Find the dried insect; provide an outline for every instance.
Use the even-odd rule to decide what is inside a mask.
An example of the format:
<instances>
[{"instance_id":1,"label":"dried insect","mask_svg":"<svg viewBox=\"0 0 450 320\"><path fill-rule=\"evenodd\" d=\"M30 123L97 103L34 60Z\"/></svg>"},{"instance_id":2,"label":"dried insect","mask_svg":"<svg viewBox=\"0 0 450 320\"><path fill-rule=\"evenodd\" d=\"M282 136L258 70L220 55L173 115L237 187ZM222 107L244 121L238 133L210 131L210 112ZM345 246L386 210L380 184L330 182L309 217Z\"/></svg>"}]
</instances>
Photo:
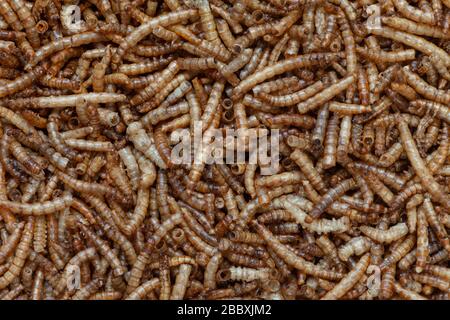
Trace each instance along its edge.
<instances>
[{"instance_id":1,"label":"dried insect","mask_svg":"<svg viewBox=\"0 0 450 320\"><path fill-rule=\"evenodd\" d=\"M419 153L416 145L412 137L409 129L407 124L401 119L396 123L399 130L402 143L409 159L416 173L421 180L423 185L429 192L432 197L437 201L441 203L447 208L450 208L450 200L442 191L439 185L430 174L429 170L426 167Z\"/></svg>"}]
</instances>

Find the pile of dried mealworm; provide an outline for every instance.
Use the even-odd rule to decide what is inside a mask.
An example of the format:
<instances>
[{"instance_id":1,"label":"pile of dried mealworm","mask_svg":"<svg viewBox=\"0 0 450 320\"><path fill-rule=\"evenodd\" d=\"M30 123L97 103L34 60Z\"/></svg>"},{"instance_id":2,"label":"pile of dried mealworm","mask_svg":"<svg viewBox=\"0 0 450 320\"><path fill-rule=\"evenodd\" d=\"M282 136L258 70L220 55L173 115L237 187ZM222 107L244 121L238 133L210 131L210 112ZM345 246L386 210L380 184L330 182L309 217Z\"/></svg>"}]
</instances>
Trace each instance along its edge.
<instances>
[{"instance_id":1,"label":"pile of dried mealworm","mask_svg":"<svg viewBox=\"0 0 450 320\"><path fill-rule=\"evenodd\" d=\"M448 127L450 123L450 0L412 0L133 0L0 0L0 299L12 299L449 299L450 147ZM250 160L250 139L236 139L218 148L244 153L243 162L206 162L207 151L193 152L193 158L178 164L173 156L181 138L203 133L206 146L211 132L223 134L234 128L278 138L276 161L278 169L266 175L267 162Z\"/></svg>"}]
</instances>

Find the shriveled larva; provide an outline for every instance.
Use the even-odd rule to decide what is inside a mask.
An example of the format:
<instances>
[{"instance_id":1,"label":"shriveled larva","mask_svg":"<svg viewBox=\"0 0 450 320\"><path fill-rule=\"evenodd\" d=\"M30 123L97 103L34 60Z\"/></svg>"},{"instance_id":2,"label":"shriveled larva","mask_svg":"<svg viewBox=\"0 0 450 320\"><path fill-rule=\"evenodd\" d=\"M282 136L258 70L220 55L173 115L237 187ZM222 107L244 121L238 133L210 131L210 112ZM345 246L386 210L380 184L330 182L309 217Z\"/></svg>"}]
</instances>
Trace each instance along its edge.
<instances>
[{"instance_id":1,"label":"shriveled larva","mask_svg":"<svg viewBox=\"0 0 450 320\"><path fill-rule=\"evenodd\" d=\"M123 64L118 68L117 72L130 76L142 74L154 71L159 69L167 65L172 61L173 61L174 57L170 56L169 57L155 58L147 62L138 63L130 64Z\"/></svg>"}]
</instances>

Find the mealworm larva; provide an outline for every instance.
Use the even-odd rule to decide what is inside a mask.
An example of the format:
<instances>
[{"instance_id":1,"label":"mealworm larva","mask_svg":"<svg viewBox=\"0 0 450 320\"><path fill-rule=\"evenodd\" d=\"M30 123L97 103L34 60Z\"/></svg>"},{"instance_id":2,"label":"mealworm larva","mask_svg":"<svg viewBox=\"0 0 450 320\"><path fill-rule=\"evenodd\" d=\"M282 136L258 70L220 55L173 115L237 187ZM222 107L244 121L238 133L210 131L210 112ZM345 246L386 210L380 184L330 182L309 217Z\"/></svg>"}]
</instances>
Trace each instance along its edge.
<instances>
[{"instance_id":1,"label":"mealworm larva","mask_svg":"<svg viewBox=\"0 0 450 320\"><path fill-rule=\"evenodd\" d=\"M367 252L370 248L372 244L366 237L357 237L353 238L344 245L339 248L337 252L339 257L342 261L348 261L351 256L356 255L360 256L361 255Z\"/></svg>"},{"instance_id":2,"label":"mealworm larva","mask_svg":"<svg viewBox=\"0 0 450 320\"><path fill-rule=\"evenodd\" d=\"M103 92L101 93L87 93L83 94L48 97L24 98L14 100L12 103L13 106L17 108L23 108L28 107L31 105L35 108L52 108L69 107L76 106L79 99L83 99L90 104L124 102L127 98L124 94L108 93Z\"/></svg>"},{"instance_id":3,"label":"mealworm larva","mask_svg":"<svg viewBox=\"0 0 450 320\"><path fill-rule=\"evenodd\" d=\"M202 26L202 28L205 34L205 39L215 44L221 44L216 28L215 20L212 14L210 6L209 1L202 0L198 0L194 2L198 9L198 13L200 17L200 21Z\"/></svg>"},{"instance_id":4,"label":"mealworm larva","mask_svg":"<svg viewBox=\"0 0 450 320\"><path fill-rule=\"evenodd\" d=\"M205 269L204 278L204 288L209 290L217 288L216 287L216 274L219 268L222 257L221 253L216 253L209 261Z\"/></svg>"},{"instance_id":5,"label":"mealworm larva","mask_svg":"<svg viewBox=\"0 0 450 320\"><path fill-rule=\"evenodd\" d=\"M417 207L422 203L424 198L423 198L422 194L419 194L412 196L410 200L406 203L406 207L407 223L410 234L416 231L417 219Z\"/></svg>"},{"instance_id":6,"label":"mealworm larva","mask_svg":"<svg viewBox=\"0 0 450 320\"><path fill-rule=\"evenodd\" d=\"M326 189L325 183L323 181L320 175L314 167L312 162L306 154L297 148L289 157L296 162L300 168L303 173L315 188L321 193L325 193Z\"/></svg>"},{"instance_id":7,"label":"mealworm larva","mask_svg":"<svg viewBox=\"0 0 450 320\"><path fill-rule=\"evenodd\" d=\"M356 182L352 179L348 179L341 182L334 187L326 191L318 203L315 204L315 205L309 214L314 219L319 217L326 209L330 205L340 197L348 191L356 187Z\"/></svg>"},{"instance_id":8,"label":"mealworm larva","mask_svg":"<svg viewBox=\"0 0 450 320\"><path fill-rule=\"evenodd\" d=\"M256 70L264 52L264 50L262 46L257 46L253 51L253 53L249 61L246 66L242 69L239 75L240 79L242 80L246 78Z\"/></svg>"},{"instance_id":9,"label":"mealworm larva","mask_svg":"<svg viewBox=\"0 0 450 320\"><path fill-rule=\"evenodd\" d=\"M96 293L103 285L103 280L98 278L95 278L87 284L76 292L72 297L72 300L86 300L90 296Z\"/></svg>"},{"instance_id":10,"label":"mealworm larva","mask_svg":"<svg viewBox=\"0 0 450 320\"><path fill-rule=\"evenodd\" d=\"M101 239L94 233L92 231L82 224L77 225L84 234L84 236L91 240L101 255L106 259L113 269L115 275L121 275L125 272L125 268L109 246L107 242Z\"/></svg>"},{"instance_id":11,"label":"mealworm larva","mask_svg":"<svg viewBox=\"0 0 450 320\"><path fill-rule=\"evenodd\" d=\"M147 21L143 23L124 38L119 47L113 55L112 60L113 65L118 65L124 55L129 49L133 47L141 40L151 33L156 26L160 26L165 27L184 21L193 17L198 13L197 10L191 9L182 10L161 15L156 18Z\"/></svg>"},{"instance_id":12,"label":"mealworm larva","mask_svg":"<svg viewBox=\"0 0 450 320\"><path fill-rule=\"evenodd\" d=\"M365 113L371 112L372 108L362 105L334 102L334 101L329 103L329 111L344 115L349 115Z\"/></svg>"},{"instance_id":13,"label":"mealworm larva","mask_svg":"<svg viewBox=\"0 0 450 320\"><path fill-rule=\"evenodd\" d=\"M30 69L36 65L50 55L56 52L67 48L78 47L86 44L98 42L105 40L104 36L96 32L86 32L67 37L64 37L40 47L35 53L31 60L30 59L25 67L26 71Z\"/></svg>"},{"instance_id":14,"label":"mealworm larva","mask_svg":"<svg viewBox=\"0 0 450 320\"><path fill-rule=\"evenodd\" d=\"M422 23L395 16L383 16L381 18L382 22L390 27L409 33L437 38L448 39L450 36L443 31L443 30L436 26L424 23Z\"/></svg>"},{"instance_id":15,"label":"mealworm larva","mask_svg":"<svg viewBox=\"0 0 450 320\"><path fill-rule=\"evenodd\" d=\"M402 298L408 300L427 300L426 298L415 292L404 288L399 284L396 282L394 282L394 286L395 290L399 295Z\"/></svg>"},{"instance_id":16,"label":"mealworm larva","mask_svg":"<svg viewBox=\"0 0 450 320\"><path fill-rule=\"evenodd\" d=\"M337 114L333 114L327 125L325 138L324 145L324 155L323 159L322 164L325 169L329 168L334 167L336 163L337 151L338 135L339 117Z\"/></svg>"},{"instance_id":17,"label":"mealworm larva","mask_svg":"<svg viewBox=\"0 0 450 320\"><path fill-rule=\"evenodd\" d=\"M423 206L422 206L428 223L436 235L439 241L448 252L450 249L450 241L447 232L445 228L437 216L436 212L435 212L433 204L432 204L430 199L427 195L424 199Z\"/></svg>"},{"instance_id":18,"label":"mealworm larva","mask_svg":"<svg viewBox=\"0 0 450 320\"><path fill-rule=\"evenodd\" d=\"M340 298L349 290L355 285L364 274L370 262L370 256L368 253L363 256L360 259L353 269L345 276L341 279L339 283L334 286L333 289L326 293L327 294L320 299L322 300L335 300Z\"/></svg>"},{"instance_id":19,"label":"mealworm larva","mask_svg":"<svg viewBox=\"0 0 450 320\"><path fill-rule=\"evenodd\" d=\"M379 297L382 299L390 299L394 293L394 289L395 275L396 269L395 265L392 265L392 266L388 268L383 272L381 280L380 287Z\"/></svg>"},{"instance_id":20,"label":"mealworm larva","mask_svg":"<svg viewBox=\"0 0 450 320\"><path fill-rule=\"evenodd\" d=\"M428 169L425 165L422 158L421 158L416 145L413 139L410 131L406 122L400 119L397 124L404 149L417 175L421 180L423 185L429 192L434 199L439 202L447 208L450 208L450 200L439 185L431 175Z\"/></svg>"},{"instance_id":21,"label":"mealworm larva","mask_svg":"<svg viewBox=\"0 0 450 320\"><path fill-rule=\"evenodd\" d=\"M450 101L450 95L447 91L435 88L436 87L431 86L423 80L416 74L412 72L409 67L404 67L403 70L406 80L417 92L425 97L430 100L443 104L448 104Z\"/></svg>"},{"instance_id":22,"label":"mealworm larva","mask_svg":"<svg viewBox=\"0 0 450 320\"><path fill-rule=\"evenodd\" d=\"M354 76L347 76L336 83L330 86L322 91L318 93L314 96L302 102L297 105L298 111L302 114L306 113L325 103L330 100L344 90L354 82Z\"/></svg>"},{"instance_id":23,"label":"mealworm larva","mask_svg":"<svg viewBox=\"0 0 450 320\"><path fill-rule=\"evenodd\" d=\"M324 269L312 263L307 261L300 257L296 255L289 249L284 245L279 242L273 235L270 231L256 222L253 222L253 225L260 236L266 241L270 248L276 252L286 263L292 266L301 271L314 276L328 280L337 280L342 278L343 276L341 273Z\"/></svg>"},{"instance_id":24,"label":"mealworm larva","mask_svg":"<svg viewBox=\"0 0 450 320\"><path fill-rule=\"evenodd\" d=\"M23 231L25 226L25 222L22 222L18 224L17 225L11 234L7 239L2 245L0 248L0 263L4 263L9 256L13 253L17 246L22 236Z\"/></svg>"},{"instance_id":25,"label":"mealworm larva","mask_svg":"<svg viewBox=\"0 0 450 320\"><path fill-rule=\"evenodd\" d=\"M360 226L359 228L366 236L375 241L382 243L390 243L402 238L408 233L408 228L406 223L399 223L386 230L380 230L372 227L366 226Z\"/></svg>"},{"instance_id":26,"label":"mealworm larva","mask_svg":"<svg viewBox=\"0 0 450 320\"><path fill-rule=\"evenodd\" d=\"M291 106L296 104L307 99L316 94L324 88L323 82L319 80L306 88L296 92L290 94L284 95L278 95L274 96L267 93L262 92L257 94L259 98L260 98L268 103L272 106L276 107L280 107Z\"/></svg>"},{"instance_id":27,"label":"mealworm larva","mask_svg":"<svg viewBox=\"0 0 450 320\"><path fill-rule=\"evenodd\" d=\"M440 289L442 291L448 291L449 286L448 282L438 277L432 275L426 274L416 274L412 274L413 279L423 284L429 285L436 288Z\"/></svg>"},{"instance_id":28,"label":"mealworm larva","mask_svg":"<svg viewBox=\"0 0 450 320\"><path fill-rule=\"evenodd\" d=\"M159 69L167 65L174 60L174 57L168 56L169 57L153 58L152 60L144 62L131 64L123 64L118 68L117 72L122 73L129 76L137 75L151 72Z\"/></svg>"},{"instance_id":29,"label":"mealworm larva","mask_svg":"<svg viewBox=\"0 0 450 320\"><path fill-rule=\"evenodd\" d=\"M410 60L415 60L415 49L410 49L399 51L388 52L384 51L374 51L361 47L356 47L357 53L367 59L372 60L377 63L381 62L385 62L394 63Z\"/></svg>"},{"instance_id":30,"label":"mealworm larva","mask_svg":"<svg viewBox=\"0 0 450 320\"><path fill-rule=\"evenodd\" d=\"M44 281L44 275L43 271L39 269L36 272L33 283L31 293L31 299L34 300L42 300Z\"/></svg>"},{"instance_id":31,"label":"mealworm larva","mask_svg":"<svg viewBox=\"0 0 450 320\"><path fill-rule=\"evenodd\" d=\"M242 81L233 90L233 97L236 98L240 97L258 84L270 78L297 68L303 68L315 64L326 65L335 60L339 57L335 54L329 53L319 53L317 54L308 54L289 59L283 60L271 66L266 67L260 71L253 74ZM353 78L350 80L345 80L352 82ZM332 98L331 96L328 100Z\"/></svg>"},{"instance_id":32,"label":"mealworm larva","mask_svg":"<svg viewBox=\"0 0 450 320\"><path fill-rule=\"evenodd\" d=\"M433 25L435 24L435 18L432 12L427 12L419 9L408 4L409 3L405 0L392 0L393 3L399 12L404 16L409 19L419 22L428 24Z\"/></svg>"},{"instance_id":33,"label":"mealworm larva","mask_svg":"<svg viewBox=\"0 0 450 320\"><path fill-rule=\"evenodd\" d=\"M20 274L27 258L31 250L32 241L34 224L34 218L30 217L24 228L20 241L16 248L15 255L9 268L0 278L0 288L2 289L6 287L17 278Z\"/></svg>"},{"instance_id":34,"label":"mealworm larva","mask_svg":"<svg viewBox=\"0 0 450 320\"><path fill-rule=\"evenodd\" d=\"M127 135L134 145L136 149L142 152L145 156L151 160L159 167L165 169L166 165L159 154L154 143L150 139L145 130L140 122L134 122L128 125L127 131Z\"/></svg>"},{"instance_id":35,"label":"mealworm larva","mask_svg":"<svg viewBox=\"0 0 450 320\"><path fill-rule=\"evenodd\" d=\"M273 269L265 268L261 268L257 269L241 267L231 267L227 269L219 270L217 274L218 281L226 281L230 280L235 281L243 281L250 282L256 280L265 280L270 278L274 272Z\"/></svg>"},{"instance_id":36,"label":"mealworm larva","mask_svg":"<svg viewBox=\"0 0 450 320\"><path fill-rule=\"evenodd\" d=\"M389 167L397 161L403 153L403 147L401 143L402 142L396 142L383 154L380 156L379 161L379 165L382 167Z\"/></svg>"},{"instance_id":37,"label":"mealworm larva","mask_svg":"<svg viewBox=\"0 0 450 320\"><path fill-rule=\"evenodd\" d=\"M9 147L12 155L31 173L36 176L40 174L42 169L40 166L26 150L13 137L12 137L8 140L9 144ZM8 134L10 133L5 133Z\"/></svg>"},{"instance_id":38,"label":"mealworm larva","mask_svg":"<svg viewBox=\"0 0 450 320\"><path fill-rule=\"evenodd\" d=\"M73 189L79 192L83 192L90 195L108 195L115 199L120 200L121 203L129 201L129 199L127 199L117 190L99 183L92 183L78 180L64 173L58 171L57 174L58 178L65 184L69 185Z\"/></svg>"},{"instance_id":39,"label":"mealworm larva","mask_svg":"<svg viewBox=\"0 0 450 320\"><path fill-rule=\"evenodd\" d=\"M191 273L193 268L192 265L188 264L182 264L179 268L179 270L171 293L170 300L181 300L184 298L188 285L189 277Z\"/></svg>"},{"instance_id":40,"label":"mealworm larva","mask_svg":"<svg viewBox=\"0 0 450 320\"><path fill-rule=\"evenodd\" d=\"M421 108L425 107L432 112L438 117L448 123L450 123L450 112L449 108L442 104L433 101L423 100L420 99L418 100L411 101L411 106L414 108Z\"/></svg>"},{"instance_id":41,"label":"mealworm larva","mask_svg":"<svg viewBox=\"0 0 450 320\"><path fill-rule=\"evenodd\" d=\"M63 209L71 205L73 199L71 195L67 195L60 198L56 198L55 200L29 204L23 203L19 203L11 201L3 200L0 201L0 206L12 212L17 214L28 215L45 215L50 214Z\"/></svg>"},{"instance_id":42,"label":"mealworm larva","mask_svg":"<svg viewBox=\"0 0 450 320\"><path fill-rule=\"evenodd\" d=\"M419 208L417 212L417 237L416 260L416 265L415 270L417 273L421 273L426 265L427 259L429 255L429 248L428 229L428 225L426 216L423 208Z\"/></svg>"},{"instance_id":43,"label":"mealworm larva","mask_svg":"<svg viewBox=\"0 0 450 320\"><path fill-rule=\"evenodd\" d=\"M141 285L137 287L131 292L130 292L126 298L126 300L139 300L143 299L151 292L156 289L160 286L160 282L158 278L155 278L145 282Z\"/></svg>"},{"instance_id":44,"label":"mealworm larva","mask_svg":"<svg viewBox=\"0 0 450 320\"><path fill-rule=\"evenodd\" d=\"M233 50L234 45L236 41L236 40L230 29L229 25L225 20L219 19L216 22L217 31L220 38L228 50ZM242 28L238 22L237 22L233 25L238 25L240 29L242 32Z\"/></svg>"},{"instance_id":45,"label":"mealworm larva","mask_svg":"<svg viewBox=\"0 0 450 320\"><path fill-rule=\"evenodd\" d=\"M135 157L130 147L126 147L119 150L118 153L120 157L126 168L127 175L129 176L130 180L130 182L134 191L135 191L139 188L140 172L139 167Z\"/></svg>"},{"instance_id":46,"label":"mealworm larva","mask_svg":"<svg viewBox=\"0 0 450 320\"><path fill-rule=\"evenodd\" d=\"M188 92L192 90L192 86L189 81L190 76L184 73L174 78L171 82L168 83L166 87L157 94L155 96L153 99L145 103L137 108L141 112L145 112L155 108L155 107L166 108L170 105L176 102L180 99L184 97Z\"/></svg>"},{"instance_id":47,"label":"mealworm larva","mask_svg":"<svg viewBox=\"0 0 450 320\"><path fill-rule=\"evenodd\" d=\"M399 261L414 247L416 240L416 239L415 235L411 234L412 235L409 235L385 258L380 266L381 270L385 269L390 266L394 265Z\"/></svg>"},{"instance_id":48,"label":"mealworm larva","mask_svg":"<svg viewBox=\"0 0 450 320\"><path fill-rule=\"evenodd\" d=\"M108 142L97 141L78 139L65 139L64 142L66 145L72 148L79 150L93 151L102 152L108 152L114 150L114 147L111 142L107 141Z\"/></svg>"},{"instance_id":49,"label":"mealworm larva","mask_svg":"<svg viewBox=\"0 0 450 320\"><path fill-rule=\"evenodd\" d=\"M171 287L170 272L167 255L162 255L160 258L159 272L160 286L160 292L159 299L162 300L168 300L170 296Z\"/></svg>"}]
</instances>

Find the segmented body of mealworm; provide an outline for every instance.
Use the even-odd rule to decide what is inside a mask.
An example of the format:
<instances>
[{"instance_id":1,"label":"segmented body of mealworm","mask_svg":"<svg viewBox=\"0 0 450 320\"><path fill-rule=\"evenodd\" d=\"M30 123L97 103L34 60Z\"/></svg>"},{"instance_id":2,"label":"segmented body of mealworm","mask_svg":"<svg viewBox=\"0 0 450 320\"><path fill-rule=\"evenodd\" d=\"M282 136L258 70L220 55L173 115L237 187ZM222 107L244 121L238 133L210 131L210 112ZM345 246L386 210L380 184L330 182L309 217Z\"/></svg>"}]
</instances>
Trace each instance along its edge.
<instances>
[{"instance_id":1,"label":"segmented body of mealworm","mask_svg":"<svg viewBox=\"0 0 450 320\"><path fill-rule=\"evenodd\" d=\"M269 66L260 71L255 73L239 83L239 85L233 89L233 96L236 98L240 97L248 91L253 87L262 82L272 77L295 69L317 64L321 65L325 65L337 59L337 55L329 53L322 54L308 54L289 59L284 60L277 63L271 66Z\"/></svg>"},{"instance_id":2,"label":"segmented body of mealworm","mask_svg":"<svg viewBox=\"0 0 450 320\"><path fill-rule=\"evenodd\" d=\"M306 154L298 149L296 149L290 156L292 160L294 160L299 166L302 171L311 183L319 192L323 193L326 191L326 187L320 175L314 167L311 161Z\"/></svg>"},{"instance_id":3,"label":"segmented body of mealworm","mask_svg":"<svg viewBox=\"0 0 450 320\"><path fill-rule=\"evenodd\" d=\"M51 201L47 201L40 203L34 203L30 204L20 203L4 200L0 200L0 207L5 208L10 211L17 214L28 215L45 215L50 214L63 209L70 206L73 199L71 195L68 195L63 197L55 199Z\"/></svg>"},{"instance_id":4,"label":"segmented body of mealworm","mask_svg":"<svg viewBox=\"0 0 450 320\"><path fill-rule=\"evenodd\" d=\"M6 287L18 277L20 273L31 250L32 241L34 224L34 218L30 217L24 228L21 239L17 247L10 267L0 278L0 288L2 289Z\"/></svg>"},{"instance_id":5,"label":"segmented body of mealworm","mask_svg":"<svg viewBox=\"0 0 450 320\"><path fill-rule=\"evenodd\" d=\"M299 113L303 114L315 109L319 106L325 103L353 84L355 78L352 74L340 80L336 83L330 86L322 91L318 93L314 96L298 104L297 106Z\"/></svg>"},{"instance_id":6,"label":"segmented body of mealworm","mask_svg":"<svg viewBox=\"0 0 450 320\"><path fill-rule=\"evenodd\" d=\"M404 237L408 232L408 228L406 223L400 223L394 226L393 226L387 230L382 230L367 226L361 226L360 229L366 236L375 241L382 243L390 243L394 241L398 240Z\"/></svg>"},{"instance_id":7,"label":"segmented body of mealworm","mask_svg":"<svg viewBox=\"0 0 450 320\"><path fill-rule=\"evenodd\" d=\"M333 271L324 269L307 261L300 257L295 255L292 251L282 244L274 237L272 233L262 226L255 222L254 221L253 225L256 229L258 233L267 243L285 262L299 270L317 277L326 279L331 280L336 280L341 279L343 275L338 272Z\"/></svg>"},{"instance_id":8,"label":"segmented body of mealworm","mask_svg":"<svg viewBox=\"0 0 450 320\"><path fill-rule=\"evenodd\" d=\"M325 300L333 300L337 299L341 297L350 289L355 285L364 274L370 262L370 254L365 254L358 262L355 266L353 270L348 273L338 284L324 296L320 299Z\"/></svg>"},{"instance_id":9,"label":"segmented body of mealworm","mask_svg":"<svg viewBox=\"0 0 450 320\"><path fill-rule=\"evenodd\" d=\"M121 262L109 246L107 242L101 239L85 226L81 224L77 225L87 238L91 240L96 247L99 252L108 262L114 270L115 275L120 275L125 272L125 268Z\"/></svg>"},{"instance_id":10,"label":"segmented body of mealworm","mask_svg":"<svg viewBox=\"0 0 450 320\"><path fill-rule=\"evenodd\" d=\"M332 202L336 201L336 199L344 194L349 190L357 186L353 179L348 179L343 181L333 188L328 190L322 197L319 203L316 204L309 214L314 218L318 218L323 212Z\"/></svg>"},{"instance_id":11,"label":"segmented body of mealworm","mask_svg":"<svg viewBox=\"0 0 450 320\"><path fill-rule=\"evenodd\" d=\"M447 208L450 208L450 200L448 196L444 193L439 185L431 175L429 171L426 167L418 151L407 124L401 119L396 123L399 130L402 143L409 159L416 173L421 180L423 185L429 192L433 198Z\"/></svg>"}]
</instances>

